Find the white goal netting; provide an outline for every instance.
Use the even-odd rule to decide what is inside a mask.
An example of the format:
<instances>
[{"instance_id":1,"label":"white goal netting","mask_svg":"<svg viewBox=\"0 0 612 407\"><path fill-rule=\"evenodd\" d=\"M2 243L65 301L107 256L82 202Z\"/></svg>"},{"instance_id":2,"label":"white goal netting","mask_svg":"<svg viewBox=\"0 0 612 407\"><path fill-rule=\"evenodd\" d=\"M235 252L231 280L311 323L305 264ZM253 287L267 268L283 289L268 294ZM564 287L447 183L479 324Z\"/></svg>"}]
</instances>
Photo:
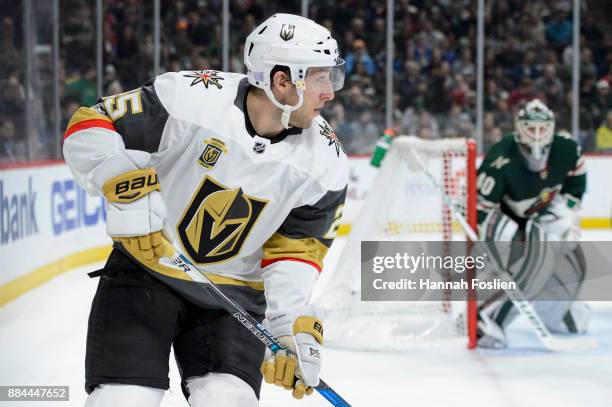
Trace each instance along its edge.
<instances>
[{"instance_id":1,"label":"white goal netting","mask_svg":"<svg viewBox=\"0 0 612 407\"><path fill-rule=\"evenodd\" d=\"M325 313L326 343L334 347L374 350L397 350L451 344L467 345L469 333L475 327L469 322L467 302L449 301L361 301L360 251L361 241L434 241L467 240L459 224L453 219L452 212L443 204L442 193L450 195L461 208L462 215L470 222L475 221L475 154L473 141L462 139L426 140L399 135L394 141L365 200L360 214L354 223L335 269L326 271L328 281L321 281L322 288L317 292L315 302ZM414 161L415 152L428 171L429 176ZM438 186L430 179L429 174L436 179Z\"/></svg>"}]
</instances>

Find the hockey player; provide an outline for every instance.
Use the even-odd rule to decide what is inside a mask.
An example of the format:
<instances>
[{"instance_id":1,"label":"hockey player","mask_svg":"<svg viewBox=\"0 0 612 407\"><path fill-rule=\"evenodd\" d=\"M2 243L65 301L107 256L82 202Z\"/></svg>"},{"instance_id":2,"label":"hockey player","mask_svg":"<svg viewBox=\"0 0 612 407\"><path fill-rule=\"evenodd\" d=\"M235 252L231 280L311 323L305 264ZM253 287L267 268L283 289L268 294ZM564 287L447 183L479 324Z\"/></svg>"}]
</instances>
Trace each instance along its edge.
<instances>
[{"instance_id":1,"label":"hockey player","mask_svg":"<svg viewBox=\"0 0 612 407\"><path fill-rule=\"evenodd\" d=\"M530 101L518 112L515 131L490 148L478 171L477 185L478 193L478 217L481 239L491 241L525 241L524 252L511 252L508 242L498 258L503 260L502 267L510 271L528 297L534 300L546 288L548 301L536 302L535 307L552 333L577 333L586 331L589 313L586 305L575 301L580 284L567 284L583 282L586 269L580 247L576 245L579 235L577 211L586 186L586 169L580 148L568 133L555 133L554 114L539 99ZM503 301L503 292L479 305L479 346L501 348L507 347L504 329L516 314L511 301ZM540 251L533 256L537 262L527 260L542 240L562 242L554 244L556 250Z\"/></svg>"},{"instance_id":2,"label":"hockey player","mask_svg":"<svg viewBox=\"0 0 612 407\"><path fill-rule=\"evenodd\" d=\"M104 195L107 200L107 232L116 244L103 270L90 313L86 357L86 406L158 406L168 385L168 358L172 344L182 380L183 391L192 407L257 406L262 378L290 390L297 399L311 392L318 383L321 364L322 324L309 302L324 257L334 238L346 193L348 178L347 157L332 128L318 113L344 84L344 64L329 30L303 17L278 13L257 27L246 39L244 59L248 75L201 70L162 74L136 90L108 97L93 107L81 107L72 117L65 134L64 155L76 179L91 195ZM191 281L159 264L163 239L170 240L233 299L261 321L265 315L270 331L299 357L265 353L264 345ZM120 243L129 256L116 248Z\"/></svg>"}]
</instances>

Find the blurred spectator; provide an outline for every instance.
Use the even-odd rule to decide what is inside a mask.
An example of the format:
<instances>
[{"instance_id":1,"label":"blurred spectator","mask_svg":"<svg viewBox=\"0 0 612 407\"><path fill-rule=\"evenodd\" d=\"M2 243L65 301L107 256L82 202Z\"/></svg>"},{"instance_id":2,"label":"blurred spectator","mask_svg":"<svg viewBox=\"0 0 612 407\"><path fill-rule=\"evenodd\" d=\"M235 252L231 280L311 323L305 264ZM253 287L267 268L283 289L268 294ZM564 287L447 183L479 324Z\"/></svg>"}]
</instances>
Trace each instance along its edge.
<instances>
[{"instance_id":1,"label":"blurred spectator","mask_svg":"<svg viewBox=\"0 0 612 407\"><path fill-rule=\"evenodd\" d=\"M15 119L24 117L25 111L25 91L16 74L10 74L10 76L0 83L2 85L0 89L0 115L1 115ZM17 129L20 133L24 129Z\"/></svg>"},{"instance_id":2,"label":"blurred spectator","mask_svg":"<svg viewBox=\"0 0 612 407\"><path fill-rule=\"evenodd\" d=\"M508 102L508 98L500 98L497 104L495 114L495 121L498 125L502 131L502 133L506 133L512 131L514 128L514 115L510 107Z\"/></svg>"},{"instance_id":3,"label":"blurred spectator","mask_svg":"<svg viewBox=\"0 0 612 407\"><path fill-rule=\"evenodd\" d=\"M456 62L453 68L453 72L458 75L467 76L475 76L476 70L473 60L472 56L472 52L470 48L463 48L461 52L460 60Z\"/></svg>"},{"instance_id":4,"label":"blurred spectator","mask_svg":"<svg viewBox=\"0 0 612 407\"><path fill-rule=\"evenodd\" d=\"M495 115L491 112L486 112L483 118L483 150L486 151L494 144L501 140L502 136L502 132L500 128L496 126L495 121Z\"/></svg>"},{"instance_id":5,"label":"blurred spectator","mask_svg":"<svg viewBox=\"0 0 612 407\"><path fill-rule=\"evenodd\" d=\"M353 71L357 62L362 64L367 75L372 76L376 73L376 66L374 61L367 51L365 41L362 39L357 39L353 41L352 47L353 51L346 55L346 72L350 75Z\"/></svg>"},{"instance_id":6,"label":"blurred spectator","mask_svg":"<svg viewBox=\"0 0 612 407\"><path fill-rule=\"evenodd\" d=\"M66 96L78 99L82 106L91 106L95 104L97 100L96 79L96 70L92 65L84 69L84 75L77 71L74 76L66 80L65 88Z\"/></svg>"},{"instance_id":7,"label":"blurred spectator","mask_svg":"<svg viewBox=\"0 0 612 407\"><path fill-rule=\"evenodd\" d=\"M513 78L515 83L519 83L521 79L525 77L533 80L539 77L542 73L542 69L540 65L536 62L536 53L532 50L527 50L524 55L521 64L514 67L510 72L510 74Z\"/></svg>"},{"instance_id":8,"label":"blurred spectator","mask_svg":"<svg viewBox=\"0 0 612 407\"><path fill-rule=\"evenodd\" d=\"M343 103L333 102L333 101L326 105L324 113L324 117L329 118L329 122L340 138L345 149L353 140L352 126L347 121L345 115L345 109Z\"/></svg>"},{"instance_id":9,"label":"blurred spectator","mask_svg":"<svg viewBox=\"0 0 612 407\"><path fill-rule=\"evenodd\" d=\"M372 51L374 55L375 55L384 50L386 46L386 27L385 18L379 17L374 20L373 31L369 35L369 43Z\"/></svg>"},{"instance_id":10,"label":"blurred spectator","mask_svg":"<svg viewBox=\"0 0 612 407\"><path fill-rule=\"evenodd\" d=\"M443 61L440 66L433 70L433 73L430 78L429 92L427 94L425 101L425 108L431 112L431 113L439 116L447 113L451 105L451 88L453 83L450 66L449 62Z\"/></svg>"},{"instance_id":11,"label":"blurred spectator","mask_svg":"<svg viewBox=\"0 0 612 407\"><path fill-rule=\"evenodd\" d=\"M27 159L26 148L26 140L17 136L15 124L12 120L8 119L0 120L0 163L9 163L21 161L25 161Z\"/></svg>"},{"instance_id":12,"label":"blurred spectator","mask_svg":"<svg viewBox=\"0 0 612 407\"><path fill-rule=\"evenodd\" d=\"M111 64L109 64L104 67L103 95L112 95L122 93L123 89L119 80L116 75L116 68Z\"/></svg>"},{"instance_id":13,"label":"blurred spectator","mask_svg":"<svg viewBox=\"0 0 612 407\"><path fill-rule=\"evenodd\" d=\"M597 129L595 139L595 150L601 152L605 151L608 152L612 152L612 109L607 114L606 121Z\"/></svg>"},{"instance_id":14,"label":"blurred spectator","mask_svg":"<svg viewBox=\"0 0 612 407\"><path fill-rule=\"evenodd\" d=\"M424 130L422 129L427 129L428 138L436 139L440 137L440 132L439 125L436 119L427 111L427 110L423 110L415 116L412 116L411 120L408 124L407 130L407 134L418 135Z\"/></svg>"},{"instance_id":15,"label":"blurred spectator","mask_svg":"<svg viewBox=\"0 0 612 407\"><path fill-rule=\"evenodd\" d=\"M532 80L528 78L523 78L518 88L511 91L507 102L511 106L517 105L521 105L530 100L538 96L534 88Z\"/></svg>"},{"instance_id":16,"label":"blurred spectator","mask_svg":"<svg viewBox=\"0 0 612 407\"><path fill-rule=\"evenodd\" d=\"M421 44L426 48L432 50L439 47L445 40L445 36L442 32L437 30L432 23L432 22L426 19L422 22L423 30L419 34Z\"/></svg>"},{"instance_id":17,"label":"blurred spectator","mask_svg":"<svg viewBox=\"0 0 612 407\"><path fill-rule=\"evenodd\" d=\"M571 42L573 29L572 23L568 21L566 12L559 8L553 13L553 18L546 28L546 36L547 38L553 46L561 47Z\"/></svg>"},{"instance_id":18,"label":"blurred spectator","mask_svg":"<svg viewBox=\"0 0 612 407\"><path fill-rule=\"evenodd\" d=\"M398 88L400 96L400 108L405 109L411 102L417 92L417 84L423 81L420 74L420 68L417 62L411 59L407 59L404 64L404 69L396 77L399 83Z\"/></svg>"},{"instance_id":19,"label":"blurred spectator","mask_svg":"<svg viewBox=\"0 0 612 407\"><path fill-rule=\"evenodd\" d=\"M432 130L431 127L428 127L424 126L419 128L417 133L417 137L424 139L430 140L435 138Z\"/></svg>"},{"instance_id":20,"label":"blurred spectator","mask_svg":"<svg viewBox=\"0 0 612 407\"><path fill-rule=\"evenodd\" d=\"M361 113L357 121L352 122L350 126L351 128L350 133L352 136L347 143L355 154L366 154L372 152L375 145L380 135L378 127L374 122L371 112L367 110Z\"/></svg>"},{"instance_id":21,"label":"blurred spectator","mask_svg":"<svg viewBox=\"0 0 612 407\"><path fill-rule=\"evenodd\" d=\"M551 64L546 64L544 68L544 75L536 80L534 84L534 89L537 93L542 94L552 93L557 94L564 94L564 86L560 79L557 76L557 70L555 65Z\"/></svg>"},{"instance_id":22,"label":"blurred spectator","mask_svg":"<svg viewBox=\"0 0 612 407\"><path fill-rule=\"evenodd\" d=\"M499 88L497 82L493 79L489 79L486 83L484 99L484 109L487 111L495 110L498 100L503 97L507 97L507 93Z\"/></svg>"},{"instance_id":23,"label":"blurred spectator","mask_svg":"<svg viewBox=\"0 0 612 407\"><path fill-rule=\"evenodd\" d=\"M602 79L596 83L596 90L594 94L592 99L589 104L589 109L593 116L593 118L596 123L600 123L604 121L606 113L609 109L612 109L612 92L610 92L610 85L606 80Z\"/></svg>"},{"instance_id":24,"label":"blurred spectator","mask_svg":"<svg viewBox=\"0 0 612 407\"><path fill-rule=\"evenodd\" d=\"M594 64L593 59L592 52L590 48L582 48L581 51L581 66L580 64L581 76L582 78L586 78L595 79L597 76L598 70L596 65Z\"/></svg>"},{"instance_id":25,"label":"blurred spectator","mask_svg":"<svg viewBox=\"0 0 612 407\"><path fill-rule=\"evenodd\" d=\"M9 17L4 17L2 20L0 43L0 48L2 51L0 54L0 79L7 77L10 71L15 71L22 66L22 61L21 52L16 47L14 21Z\"/></svg>"}]
</instances>

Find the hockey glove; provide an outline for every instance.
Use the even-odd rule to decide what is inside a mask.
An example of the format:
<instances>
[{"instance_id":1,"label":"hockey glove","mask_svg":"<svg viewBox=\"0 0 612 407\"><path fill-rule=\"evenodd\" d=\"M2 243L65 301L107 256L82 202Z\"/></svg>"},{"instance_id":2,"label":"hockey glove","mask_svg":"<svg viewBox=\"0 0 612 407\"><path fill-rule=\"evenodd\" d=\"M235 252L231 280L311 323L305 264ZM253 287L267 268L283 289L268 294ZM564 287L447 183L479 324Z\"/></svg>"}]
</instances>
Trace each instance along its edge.
<instances>
[{"instance_id":1,"label":"hockey glove","mask_svg":"<svg viewBox=\"0 0 612 407\"><path fill-rule=\"evenodd\" d=\"M542 229L548 234L550 240L558 240L568 242L575 242L579 240L581 235L579 225L579 219L576 210L568 205L568 201L563 197L557 195L550 204L537 218L537 222Z\"/></svg>"},{"instance_id":2,"label":"hockey glove","mask_svg":"<svg viewBox=\"0 0 612 407\"><path fill-rule=\"evenodd\" d=\"M145 168L128 172L111 179L103 185L103 192L107 201L107 233L113 240L122 244L136 259L146 262L157 262L163 253L162 244L162 238L170 239L170 235L164 224L166 216L166 209L162 198L159 192L160 188L158 178L154 168Z\"/></svg>"},{"instance_id":3,"label":"hockey glove","mask_svg":"<svg viewBox=\"0 0 612 407\"><path fill-rule=\"evenodd\" d=\"M322 322L315 316L314 306L307 306L291 314L284 314L270 317L270 321L266 321L272 333L276 335L283 346L295 354L290 356L284 351L279 351L274 355L268 348L261 366L261 372L266 383L279 385L288 390L292 390L293 398L300 399L305 395L311 395L314 389L319 383L319 375L321 367L321 346L323 342L323 331Z\"/></svg>"}]
</instances>

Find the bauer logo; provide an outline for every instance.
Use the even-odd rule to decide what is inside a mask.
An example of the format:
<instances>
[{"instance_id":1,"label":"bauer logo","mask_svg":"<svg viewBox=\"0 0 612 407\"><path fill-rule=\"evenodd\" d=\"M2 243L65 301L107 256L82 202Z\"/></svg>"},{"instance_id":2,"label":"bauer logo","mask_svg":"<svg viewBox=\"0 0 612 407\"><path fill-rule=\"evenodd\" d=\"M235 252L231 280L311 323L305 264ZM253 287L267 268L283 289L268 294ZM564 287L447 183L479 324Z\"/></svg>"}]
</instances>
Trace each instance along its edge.
<instances>
[{"instance_id":1,"label":"bauer logo","mask_svg":"<svg viewBox=\"0 0 612 407\"><path fill-rule=\"evenodd\" d=\"M0 180L0 245L2 245L28 237L39 232L35 209L37 194L33 189L32 182L32 178L28 176L27 190L15 192L6 190L4 182Z\"/></svg>"},{"instance_id":2,"label":"bauer logo","mask_svg":"<svg viewBox=\"0 0 612 407\"><path fill-rule=\"evenodd\" d=\"M56 236L69 231L84 227L90 227L105 221L104 198L89 198L85 191L72 180L66 180L62 181L55 181L51 187L51 218L53 234Z\"/></svg>"}]
</instances>

